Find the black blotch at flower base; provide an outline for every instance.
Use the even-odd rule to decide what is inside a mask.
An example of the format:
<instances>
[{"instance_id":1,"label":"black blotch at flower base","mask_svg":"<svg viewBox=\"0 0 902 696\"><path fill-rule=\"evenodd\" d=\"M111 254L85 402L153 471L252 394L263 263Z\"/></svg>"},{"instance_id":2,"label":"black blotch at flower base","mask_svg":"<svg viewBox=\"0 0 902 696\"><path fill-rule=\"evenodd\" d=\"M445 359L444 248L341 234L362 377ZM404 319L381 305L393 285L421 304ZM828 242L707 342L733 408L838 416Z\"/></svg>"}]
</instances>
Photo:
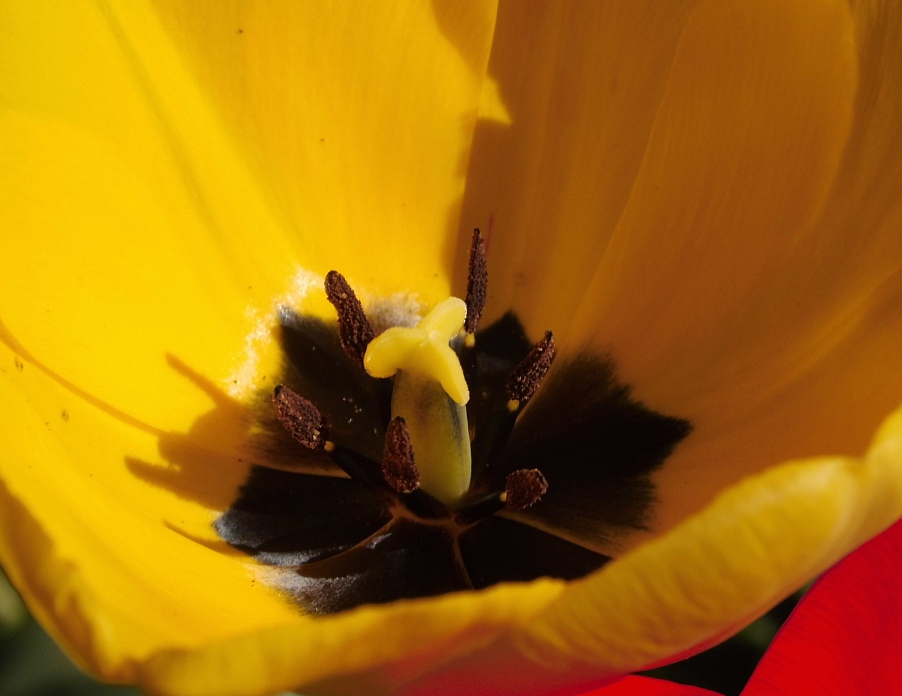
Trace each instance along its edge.
<instances>
[{"instance_id":1,"label":"black blotch at flower base","mask_svg":"<svg viewBox=\"0 0 902 696\"><path fill-rule=\"evenodd\" d=\"M516 317L510 313L476 335L475 362L468 371L471 399L467 407L473 454L472 484L465 501L504 490L507 474L520 469L540 469L549 486L540 501L525 510L505 510L465 523L423 491L387 495L346 476L323 450L309 450L295 442L278 421L268 398L259 402L261 434L255 443L257 460L232 506L215 521L216 532L228 543L270 566L271 584L293 597L304 611L315 614L333 613L364 604L434 595L544 577L575 579L602 567L610 558L594 550L628 531L647 527L655 494L650 477L692 428L687 421L655 413L630 397L630 388L617 381L613 361L584 354L555 367L509 434L506 383L511 371L532 347ZM391 418L391 379L374 379L343 352L335 324L283 310L278 332L286 360L280 382L312 402L329 420L331 440L349 454L360 468L378 477L386 428Z\"/></svg>"}]
</instances>

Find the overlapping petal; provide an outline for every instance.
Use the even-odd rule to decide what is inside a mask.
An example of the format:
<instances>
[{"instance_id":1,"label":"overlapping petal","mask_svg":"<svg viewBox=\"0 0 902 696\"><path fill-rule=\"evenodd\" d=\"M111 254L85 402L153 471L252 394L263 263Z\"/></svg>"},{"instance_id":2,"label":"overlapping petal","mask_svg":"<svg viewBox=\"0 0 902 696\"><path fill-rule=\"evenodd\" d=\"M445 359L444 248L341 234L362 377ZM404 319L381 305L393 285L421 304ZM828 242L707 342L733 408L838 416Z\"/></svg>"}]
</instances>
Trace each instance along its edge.
<instances>
[{"instance_id":1,"label":"overlapping petal","mask_svg":"<svg viewBox=\"0 0 902 696\"><path fill-rule=\"evenodd\" d=\"M897 580L902 562L902 522L898 522L841 561L818 580L801 601L774 640L743 691L743 696L785 696L807 693L827 694L874 693L895 693L898 685L897 669L901 605L897 590ZM632 676L579 696L676 696L714 693L709 691L656 679Z\"/></svg>"}]
</instances>

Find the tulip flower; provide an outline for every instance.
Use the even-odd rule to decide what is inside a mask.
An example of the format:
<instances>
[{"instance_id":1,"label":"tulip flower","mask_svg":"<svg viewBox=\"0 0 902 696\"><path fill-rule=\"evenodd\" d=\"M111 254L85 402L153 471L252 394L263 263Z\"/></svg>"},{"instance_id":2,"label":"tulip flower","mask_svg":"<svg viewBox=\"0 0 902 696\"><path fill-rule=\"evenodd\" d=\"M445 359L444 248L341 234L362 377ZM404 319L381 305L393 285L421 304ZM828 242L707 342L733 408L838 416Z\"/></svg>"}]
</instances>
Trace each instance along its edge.
<instances>
[{"instance_id":1,"label":"tulip flower","mask_svg":"<svg viewBox=\"0 0 902 696\"><path fill-rule=\"evenodd\" d=\"M902 243L899 4L892 2L565 2L544 4L431 2L196 5L161 2L7 2L0 10L0 191L4 244L0 259L0 561L37 618L81 665L111 682L136 683L151 694L393 693L574 694L717 644L902 516ZM451 299L483 285L488 267L486 303ZM390 537L393 567L368 552ZM482 314L479 324L457 339L454 324ZM453 560L462 557L451 579L429 559ZM510 394L499 387L507 378L534 388Z\"/></svg>"}]
</instances>

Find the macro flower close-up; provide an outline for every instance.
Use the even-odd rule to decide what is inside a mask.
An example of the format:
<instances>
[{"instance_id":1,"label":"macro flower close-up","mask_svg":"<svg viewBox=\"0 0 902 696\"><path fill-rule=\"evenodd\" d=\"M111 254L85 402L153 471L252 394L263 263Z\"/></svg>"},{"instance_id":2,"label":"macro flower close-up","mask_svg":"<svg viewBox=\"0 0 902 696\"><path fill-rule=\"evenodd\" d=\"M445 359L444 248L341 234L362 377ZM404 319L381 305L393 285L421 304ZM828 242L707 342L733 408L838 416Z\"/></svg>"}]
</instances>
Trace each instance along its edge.
<instances>
[{"instance_id":1,"label":"macro flower close-up","mask_svg":"<svg viewBox=\"0 0 902 696\"><path fill-rule=\"evenodd\" d=\"M902 5L892 0L811 0L508 2L108 2L8 2L0 10L0 214L4 241L0 262L0 564L38 621L81 667L102 679L164 696L304 694L667 694L666 685L630 675L699 653L730 637L846 557L860 577L887 584L859 555L879 541L896 562L902 509L902 73ZM828 576L764 661L748 693L770 694L810 615L841 608L849 586Z\"/></svg>"}]
</instances>

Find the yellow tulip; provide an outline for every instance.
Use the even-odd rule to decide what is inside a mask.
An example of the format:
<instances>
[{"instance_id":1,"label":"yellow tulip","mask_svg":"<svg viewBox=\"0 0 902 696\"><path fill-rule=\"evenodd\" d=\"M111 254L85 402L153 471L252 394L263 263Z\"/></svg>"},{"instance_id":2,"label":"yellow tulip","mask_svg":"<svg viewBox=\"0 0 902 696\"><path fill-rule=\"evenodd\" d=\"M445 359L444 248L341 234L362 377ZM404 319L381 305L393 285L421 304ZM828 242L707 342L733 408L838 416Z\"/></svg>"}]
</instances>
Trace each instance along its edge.
<instances>
[{"instance_id":1,"label":"yellow tulip","mask_svg":"<svg viewBox=\"0 0 902 696\"><path fill-rule=\"evenodd\" d=\"M733 632L902 516L902 316L902 6L895 1L555 2L528 6L513 2L210 3L161 2L6 2L0 9L0 214L4 240L0 258L0 561L37 617L80 664L111 681L136 683L153 694L402 693L535 694L594 684L710 646ZM425 313L465 281L470 228L487 230L491 282L484 326L514 310L533 341L552 328L559 357L611 356L619 379L649 410L690 421L694 430L651 477L655 497L646 522L605 541L613 562L579 580L542 579L310 616L266 583L268 570L218 537L213 525L234 501L260 451L260 427L283 357L273 335L281 307L318 318L332 316L321 289L323 275L337 268L353 283L368 311L388 325Z\"/></svg>"}]
</instances>

